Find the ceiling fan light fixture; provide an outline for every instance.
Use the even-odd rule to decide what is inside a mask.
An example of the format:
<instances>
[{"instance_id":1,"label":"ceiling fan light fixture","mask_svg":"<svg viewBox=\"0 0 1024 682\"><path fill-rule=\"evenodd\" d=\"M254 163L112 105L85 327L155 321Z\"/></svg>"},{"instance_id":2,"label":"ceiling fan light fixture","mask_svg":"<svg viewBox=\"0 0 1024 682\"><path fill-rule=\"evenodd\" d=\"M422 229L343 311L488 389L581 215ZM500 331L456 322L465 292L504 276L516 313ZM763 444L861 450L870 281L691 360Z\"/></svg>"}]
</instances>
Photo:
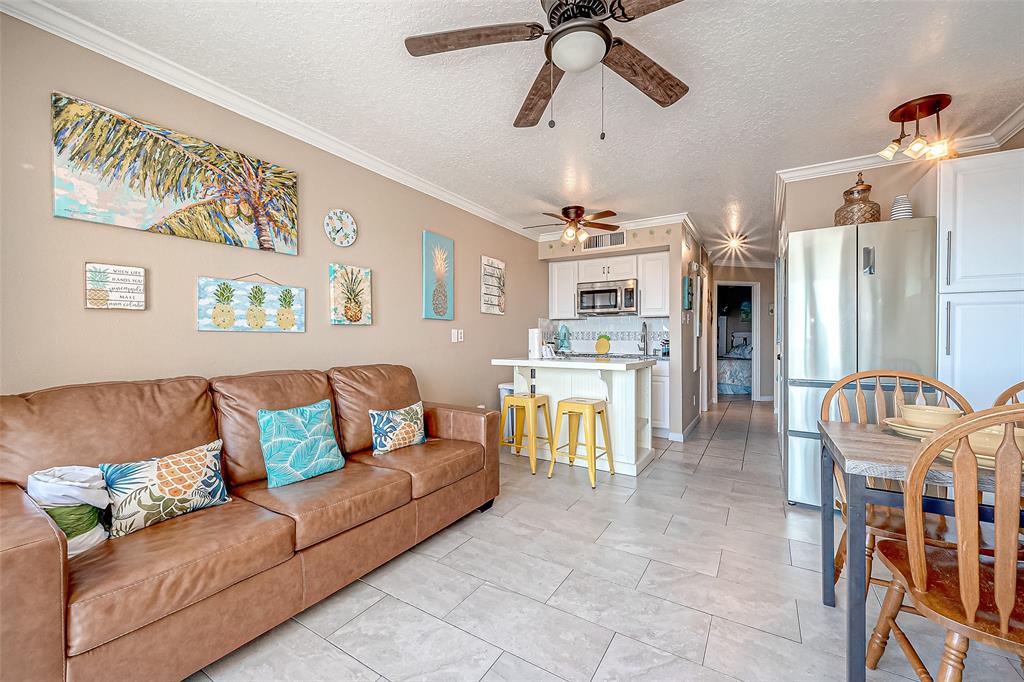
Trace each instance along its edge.
<instances>
[{"instance_id":1,"label":"ceiling fan light fixture","mask_svg":"<svg viewBox=\"0 0 1024 682\"><path fill-rule=\"evenodd\" d=\"M572 225L567 225L563 233L563 239L568 243L573 241L576 235L576 231Z\"/></svg>"},{"instance_id":2,"label":"ceiling fan light fixture","mask_svg":"<svg viewBox=\"0 0 1024 682\"><path fill-rule=\"evenodd\" d=\"M560 70L571 73L579 73L594 67L603 60L611 46L612 37L609 29L602 23L587 19L577 19L565 23L556 28L549 37L545 46L548 57Z\"/></svg>"},{"instance_id":3,"label":"ceiling fan light fixture","mask_svg":"<svg viewBox=\"0 0 1024 682\"><path fill-rule=\"evenodd\" d=\"M576 237L579 243L582 244L590 237L589 233L583 228L580 228L577 232Z\"/></svg>"}]
</instances>

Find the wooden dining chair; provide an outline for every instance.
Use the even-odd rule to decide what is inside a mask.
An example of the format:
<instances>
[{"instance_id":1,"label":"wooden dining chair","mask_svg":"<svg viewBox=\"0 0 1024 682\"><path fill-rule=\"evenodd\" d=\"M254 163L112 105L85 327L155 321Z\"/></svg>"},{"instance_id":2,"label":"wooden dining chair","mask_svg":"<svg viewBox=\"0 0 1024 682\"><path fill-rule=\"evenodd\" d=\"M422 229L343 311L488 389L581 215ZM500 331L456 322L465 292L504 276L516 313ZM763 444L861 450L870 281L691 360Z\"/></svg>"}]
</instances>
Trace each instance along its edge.
<instances>
[{"instance_id":1,"label":"wooden dining chair","mask_svg":"<svg viewBox=\"0 0 1024 682\"><path fill-rule=\"evenodd\" d=\"M997 406L1011 404L1021 404L1024 400L1024 381L1021 381L1002 392L996 399L992 406Z\"/></svg>"},{"instance_id":2,"label":"wooden dining chair","mask_svg":"<svg viewBox=\"0 0 1024 682\"><path fill-rule=\"evenodd\" d=\"M1018 403L986 409L960 418L925 442L911 463L905 489L906 541L883 539L876 544L879 557L894 575L868 646L866 666L874 670L892 632L922 680L933 680L916 652L894 622L906 594L917 612L946 629L944 650L936 679L942 682L960 682L969 645L972 640L1016 654L1024 666L1024 566L1020 561L1022 449L1014 435L1014 423L1024 419L1024 405ZM955 448L952 458L952 476L956 526L959 530L956 545L950 549L927 544L921 494L926 476L936 459L950 446ZM981 536L977 501L980 463L970 445L969 435L989 427L998 427L1003 438L995 454L994 519L990 551L985 550Z\"/></svg>"},{"instance_id":3,"label":"wooden dining chair","mask_svg":"<svg viewBox=\"0 0 1024 682\"><path fill-rule=\"evenodd\" d=\"M893 370L872 370L853 373L839 380L828 389L822 403L820 418L823 422L831 421L833 401L837 402L839 419L844 422L871 423L880 424L885 417L899 417L899 407L908 403L908 397L903 385L910 387L913 404L928 404L928 395L935 394L932 404L958 408L966 414L973 411L968 401L953 388L937 380L920 374ZM888 586L889 581L871 577L877 538L904 539L905 525L902 510L880 505L868 504L865 511L866 535L867 540L865 550L867 592L872 584ZM930 543L951 547L955 540L955 534L945 516L929 513L926 517L926 535ZM834 582L838 582L847 558L847 533L844 527L834 559ZM846 489L842 471L836 465L833 470L839 498L839 507L845 525L847 519ZM868 477L868 487L890 488L892 482L878 480ZM846 392L853 387L853 412ZM886 395L891 388L892 400L887 400ZM869 402L868 393L872 394Z\"/></svg>"}]
</instances>

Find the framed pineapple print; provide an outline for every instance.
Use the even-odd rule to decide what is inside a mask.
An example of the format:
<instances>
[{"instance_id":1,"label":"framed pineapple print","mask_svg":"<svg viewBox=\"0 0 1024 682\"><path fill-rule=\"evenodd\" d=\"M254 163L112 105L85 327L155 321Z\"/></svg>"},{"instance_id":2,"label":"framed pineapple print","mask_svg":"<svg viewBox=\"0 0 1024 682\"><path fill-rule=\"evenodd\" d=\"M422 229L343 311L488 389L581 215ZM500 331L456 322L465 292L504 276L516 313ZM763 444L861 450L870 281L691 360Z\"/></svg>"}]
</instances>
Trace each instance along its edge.
<instances>
[{"instance_id":1,"label":"framed pineapple print","mask_svg":"<svg viewBox=\"0 0 1024 682\"><path fill-rule=\"evenodd\" d=\"M329 269L331 316L331 325L372 325L371 294L371 269L331 263Z\"/></svg>"},{"instance_id":2,"label":"framed pineapple print","mask_svg":"<svg viewBox=\"0 0 1024 682\"><path fill-rule=\"evenodd\" d=\"M146 272L144 268L100 263L85 263L85 308L91 309L146 310Z\"/></svg>"},{"instance_id":3,"label":"framed pineapple print","mask_svg":"<svg viewBox=\"0 0 1024 682\"><path fill-rule=\"evenodd\" d=\"M230 279L199 277L197 287L197 330L202 331L301 333L305 331L305 288Z\"/></svg>"},{"instance_id":4,"label":"framed pineapple print","mask_svg":"<svg viewBox=\"0 0 1024 682\"><path fill-rule=\"evenodd\" d=\"M452 239L424 230L422 239L423 319L454 320L454 243Z\"/></svg>"},{"instance_id":5,"label":"framed pineapple print","mask_svg":"<svg viewBox=\"0 0 1024 682\"><path fill-rule=\"evenodd\" d=\"M505 263L500 260L486 256L481 256L481 313L505 315L506 277Z\"/></svg>"}]
</instances>

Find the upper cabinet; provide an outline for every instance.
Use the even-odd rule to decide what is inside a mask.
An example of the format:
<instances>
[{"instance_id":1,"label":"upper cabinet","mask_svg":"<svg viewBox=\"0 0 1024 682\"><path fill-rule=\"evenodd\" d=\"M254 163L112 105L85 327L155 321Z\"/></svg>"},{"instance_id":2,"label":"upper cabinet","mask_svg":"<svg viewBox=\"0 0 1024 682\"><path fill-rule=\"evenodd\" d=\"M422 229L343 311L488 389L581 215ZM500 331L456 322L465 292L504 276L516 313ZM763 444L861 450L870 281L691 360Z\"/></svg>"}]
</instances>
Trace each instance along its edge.
<instances>
[{"instance_id":1,"label":"upper cabinet","mask_svg":"<svg viewBox=\"0 0 1024 682\"><path fill-rule=\"evenodd\" d=\"M637 255L638 284L640 292L640 316L647 317L669 317L670 313L669 299L670 295L670 265L669 252L662 252Z\"/></svg>"},{"instance_id":2,"label":"upper cabinet","mask_svg":"<svg viewBox=\"0 0 1024 682\"><path fill-rule=\"evenodd\" d=\"M941 161L939 172L939 292L944 293L1017 290L1024 289L1024 170L1024 149Z\"/></svg>"},{"instance_id":3,"label":"upper cabinet","mask_svg":"<svg viewBox=\"0 0 1024 682\"><path fill-rule=\"evenodd\" d=\"M596 282L631 279L637 278L637 256L618 256L614 257L575 261L578 266L578 282Z\"/></svg>"},{"instance_id":4,"label":"upper cabinet","mask_svg":"<svg viewBox=\"0 0 1024 682\"><path fill-rule=\"evenodd\" d=\"M577 319L575 301L577 286L577 261L560 261L549 263L549 319Z\"/></svg>"}]
</instances>

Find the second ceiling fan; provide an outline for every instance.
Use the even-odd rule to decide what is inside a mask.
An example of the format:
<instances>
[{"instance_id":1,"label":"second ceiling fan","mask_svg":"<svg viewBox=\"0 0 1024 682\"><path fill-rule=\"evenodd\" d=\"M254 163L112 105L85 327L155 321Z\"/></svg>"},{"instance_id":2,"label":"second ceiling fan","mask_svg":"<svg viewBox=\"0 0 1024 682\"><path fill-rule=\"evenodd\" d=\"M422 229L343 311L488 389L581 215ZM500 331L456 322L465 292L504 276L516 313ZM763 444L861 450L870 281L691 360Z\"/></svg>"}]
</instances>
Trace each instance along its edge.
<instances>
[{"instance_id":1,"label":"second ceiling fan","mask_svg":"<svg viewBox=\"0 0 1024 682\"><path fill-rule=\"evenodd\" d=\"M609 19L621 22L627 22L683 1L679 0L540 0L551 30L536 22L510 23L455 30L409 37L404 42L411 56L423 56L480 46L514 42L533 41L547 34L544 46L546 60L531 87L514 122L515 127L532 127L538 123L554 91L565 72L583 72L601 62L664 108L672 105L688 92L688 86L626 41L613 35L606 23Z\"/></svg>"}]
</instances>

